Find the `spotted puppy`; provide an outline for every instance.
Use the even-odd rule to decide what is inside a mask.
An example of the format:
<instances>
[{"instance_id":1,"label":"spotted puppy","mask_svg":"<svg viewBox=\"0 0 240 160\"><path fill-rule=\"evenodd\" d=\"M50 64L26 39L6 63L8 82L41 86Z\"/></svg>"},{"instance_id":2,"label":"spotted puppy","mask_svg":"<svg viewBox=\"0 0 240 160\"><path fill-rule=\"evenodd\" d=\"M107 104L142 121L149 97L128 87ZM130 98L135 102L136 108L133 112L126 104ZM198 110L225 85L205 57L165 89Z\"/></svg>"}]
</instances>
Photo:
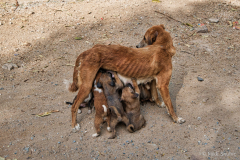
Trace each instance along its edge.
<instances>
[{"instance_id":1,"label":"spotted puppy","mask_svg":"<svg viewBox=\"0 0 240 160\"><path fill-rule=\"evenodd\" d=\"M140 111L140 91L138 87L137 83L135 79L132 79L133 86L131 84L127 84L126 87L123 88L122 93L121 100L125 105L125 109L127 116L129 119L129 124L127 127L127 128L129 132L133 132L138 130L144 127L146 121L145 120L143 116ZM135 87L135 92L134 90ZM132 87L134 86L134 88Z\"/></svg>"},{"instance_id":2,"label":"spotted puppy","mask_svg":"<svg viewBox=\"0 0 240 160\"><path fill-rule=\"evenodd\" d=\"M98 88L97 84L99 81L100 77L102 77L103 76L102 80L105 77L101 74L103 74L102 72L98 72L98 73L95 79L93 89L92 87L92 92L94 97L94 101L95 111L96 109L94 124L96 131L96 133L92 135L92 137L96 137L100 135L101 131L100 127L106 120L107 124L107 130L110 131L110 111L107 102L107 100L102 89L103 88Z\"/></svg>"},{"instance_id":3,"label":"spotted puppy","mask_svg":"<svg viewBox=\"0 0 240 160\"><path fill-rule=\"evenodd\" d=\"M102 74L98 82L98 87L102 87L105 95L106 96L108 105L111 111L111 118L110 125L112 133L112 135L108 138L111 139L112 139L116 137L116 129L115 129L117 124L122 121L123 122L128 126L129 121L124 110L121 102L120 101L120 96L118 92L118 90L122 88L123 86L122 82L121 82L116 73L117 72L108 72Z\"/></svg>"}]
</instances>

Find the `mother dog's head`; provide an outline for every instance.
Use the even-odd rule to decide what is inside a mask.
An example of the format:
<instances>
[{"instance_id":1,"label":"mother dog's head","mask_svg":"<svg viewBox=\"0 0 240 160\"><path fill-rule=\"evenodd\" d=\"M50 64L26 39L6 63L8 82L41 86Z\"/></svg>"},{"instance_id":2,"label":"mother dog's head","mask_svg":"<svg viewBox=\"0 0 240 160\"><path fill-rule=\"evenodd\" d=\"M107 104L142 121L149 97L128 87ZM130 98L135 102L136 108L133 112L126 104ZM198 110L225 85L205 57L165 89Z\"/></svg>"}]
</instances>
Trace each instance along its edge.
<instances>
[{"instance_id":1,"label":"mother dog's head","mask_svg":"<svg viewBox=\"0 0 240 160\"><path fill-rule=\"evenodd\" d=\"M176 53L176 50L174 46L173 45L172 39L169 33L169 32L166 31L164 25L163 24L155 26L154 26L148 29L144 36L143 40L135 47L140 48L150 45L159 45L168 51L173 55Z\"/></svg>"}]
</instances>

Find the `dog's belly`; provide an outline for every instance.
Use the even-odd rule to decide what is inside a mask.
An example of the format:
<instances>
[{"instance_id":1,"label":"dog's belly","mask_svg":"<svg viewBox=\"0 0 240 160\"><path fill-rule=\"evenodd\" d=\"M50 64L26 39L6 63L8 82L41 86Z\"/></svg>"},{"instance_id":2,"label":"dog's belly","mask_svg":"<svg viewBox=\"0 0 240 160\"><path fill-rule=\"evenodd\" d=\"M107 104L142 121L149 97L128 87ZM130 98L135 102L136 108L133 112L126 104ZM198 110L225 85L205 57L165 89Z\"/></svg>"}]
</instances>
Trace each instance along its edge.
<instances>
[{"instance_id":1,"label":"dog's belly","mask_svg":"<svg viewBox=\"0 0 240 160\"><path fill-rule=\"evenodd\" d=\"M132 84L132 82L131 77L127 77L122 75L118 73L119 74L117 74L119 78L124 84L125 85L128 83ZM138 86L140 84L147 84L145 83L150 82L155 78L151 77L146 77L148 78L139 78L138 77L137 82Z\"/></svg>"}]
</instances>

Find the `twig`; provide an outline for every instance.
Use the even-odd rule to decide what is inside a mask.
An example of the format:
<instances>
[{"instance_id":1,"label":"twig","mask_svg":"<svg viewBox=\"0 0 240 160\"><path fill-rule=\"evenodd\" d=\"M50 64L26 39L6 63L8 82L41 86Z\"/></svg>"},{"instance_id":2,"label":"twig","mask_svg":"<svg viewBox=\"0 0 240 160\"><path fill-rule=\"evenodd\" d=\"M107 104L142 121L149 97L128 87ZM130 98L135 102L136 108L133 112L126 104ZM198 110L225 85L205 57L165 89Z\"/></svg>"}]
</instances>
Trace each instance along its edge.
<instances>
[{"instance_id":1,"label":"twig","mask_svg":"<svg viewBox=\"0 0 240 160\"><path fill-rule=\"evenodd\" d=\"M179 51L182 52L193 55L194 56L196 55L186 51Z\"/></svg>"},{"instance_id":2,"label":"twig","mask_svg":"<svg viewBox=\"0 0 240 160\"><path fill-rule=\"evenodd\" d=\"M172 16L169 16L161 12L157 11L155 11L155 12L163 15L171 19L181 23L184 24L184 23L171 17Z\"/></svg>"},{"instance_id":3,"label":"twig","mask_svg":"<svg viewBox=\"0 0 240 160\"><path fill-rule=\"evenodd\" d=\"M189 24L188 23L184 23L171 17L172 16L169 16L161 12L157 11L155 11L155 12L163 15L171 19L184 25L189 27Z\"/></svg>"},{"instance_id":4,"label":"twig","mask_svg":"<svg viewBox=\"0 0 240 160\"><path fill-rule=\"evenodd\" d=\"M14 11L18 8L19 4L17 0L16 1L16 9L15 7Z\"/></svg>"}]
</instances>

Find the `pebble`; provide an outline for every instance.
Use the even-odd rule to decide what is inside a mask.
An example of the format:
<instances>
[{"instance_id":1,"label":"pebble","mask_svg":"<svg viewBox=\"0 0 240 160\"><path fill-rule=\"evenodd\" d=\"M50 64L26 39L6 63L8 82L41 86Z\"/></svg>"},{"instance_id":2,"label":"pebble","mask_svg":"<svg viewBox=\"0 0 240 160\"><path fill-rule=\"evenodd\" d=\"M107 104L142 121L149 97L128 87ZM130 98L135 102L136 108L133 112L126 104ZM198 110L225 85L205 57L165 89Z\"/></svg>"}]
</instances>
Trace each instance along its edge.
<instances>
[{"instance_id":1,"label":"pebble","mask_svg":"<svg viewBox=\"0 0 240 160\"><path fill-rule=\"evenodd\" d=\"M201 117L198 117L197 120L201 120Z\"/></svg>"},{"instance_id":2,"label":"pebble","mask_svg":"<svg viewBox=\"0 0 240 160\"><path fill-rule=\"evenodd\" d=\"M3 24L0 20L0 25L4 25Z\"/></svg>"},{"instance_id":3,"label":"pebble","mask_svg":"<svg viewBox=\"0 0 240 160\"><path fill-rule=\"evenodd\" d=\"M26 147L23 149L27 152L29 152L29 148L31 147Z\"/></svg>"},{"instance_id":4,"label":"pebble","mask_svg":"<svg viewBox=\"0 0 240 160\"><path fill-rule=\"evenodd\" d=\"M209 22L214 23L218 23L219 21L219 19L215 18L211 18L210 17Z\"/></svg>"},{"instance_id":5,"label":"pebble","mask_svg":"<svg viewBox=\"0 0 240 160\"><path fill-rule=\"evenodd\" d=\"M196 27L197 33L207 33L208 32L208 28L204 25L205 26L201 26L197 28Z\"/></svg>"},{"instance_id":6,"label":"pebble","mask_svg":"<svg viewBox=\"0 0 240 160\"><path fill-rule=\"evenodd\" d=\"M3 86L1 89L0 87L0 90L4 90Z\"/></svg>"},{"instance_id":7,"label":"pebble","mask_svg":"<svg viewBox=\"0 0 240 160\"><path fill-rule=\"evenodd\" d=\"M2 68L4 69L8 69L9 71L15 68L17 68L19 67L15 64L11 63L7 63L3 65Z\"/></svg>"},{"instance_id":8,"label":"pebble","mask_svg":"<svg viewBox=\"0 0 240 160\"><path fill-rule=\"evenodd\" d=\"M58 142L58 144L61 144L61 142Z\"/></svg>"},{"instance_id":9,"label":"pebble","mask_svg":"<svg viewBox=\"0 0 240 160\"><path fill-rule=\"evenodd\" d=\"M197 77L198 81L200 81L200 82L205 80L200 77Z\"/></svg>"}]
</instances>

